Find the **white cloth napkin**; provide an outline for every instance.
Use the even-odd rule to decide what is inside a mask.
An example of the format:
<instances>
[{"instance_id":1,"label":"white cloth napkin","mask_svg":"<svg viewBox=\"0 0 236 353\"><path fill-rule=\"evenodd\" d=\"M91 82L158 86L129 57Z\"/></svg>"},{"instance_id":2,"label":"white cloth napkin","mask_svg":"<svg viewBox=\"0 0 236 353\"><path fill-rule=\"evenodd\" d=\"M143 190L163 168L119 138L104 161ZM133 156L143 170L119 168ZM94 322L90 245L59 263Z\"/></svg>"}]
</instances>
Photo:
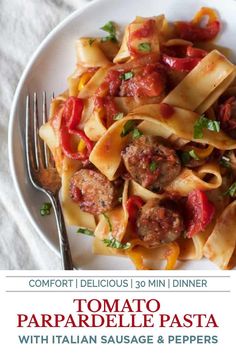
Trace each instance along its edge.
<instances>
[{"instance_id":1,"label":"white cloth napkin","mask_svg":"<svg viewBox=\"0 0 236 353\"><path fill-rule=\"evenodd\" d=\"M41 42L53 28L73 11L86 5L89 0L14 0L8 1L0 0L0 31L1 35L0 46L0 66L1 70L0 83L0 90L1 94L0 105L0 270L28 270L61 269L60 259L44 242L33 228L26 216L21 206L13 186L9 169L7 138L9 117L9 113L14 93L23 70L31 56Z\"/></svg>"}]
</instances>

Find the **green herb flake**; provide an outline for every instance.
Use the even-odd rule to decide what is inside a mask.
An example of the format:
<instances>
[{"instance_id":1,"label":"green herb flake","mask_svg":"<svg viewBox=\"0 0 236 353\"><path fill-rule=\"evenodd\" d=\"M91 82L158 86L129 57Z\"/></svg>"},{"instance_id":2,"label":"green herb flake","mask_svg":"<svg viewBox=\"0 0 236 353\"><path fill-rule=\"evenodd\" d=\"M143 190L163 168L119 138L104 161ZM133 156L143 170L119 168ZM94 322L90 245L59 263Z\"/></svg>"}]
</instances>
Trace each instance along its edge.
<instances>
[{"instance_id":1,"label":"green herb flake","mask_svg":"<svg viewBox=\"0 0 236 353\"><path fill-rule=\"evenodd\" d=\"M116 29L114 23L112 21L108 21L110 22L107 22L104 26L99 29L101 29L109 34L107 36L102 38L101 41L105 42L106 41L110 41L117 42L116 31Z\"/></svg>"},{"instance_id":2,"label":"green herb flake","mask_svg":"<svg viewBox=\"0 0 236 353\"><path fill-rule=\"evenodd\" d=\"M123 137L127 136L130 132L134 130L135 124L136 123L132 120L128 120L124 125L122 130L120 136Z\"/></svg>"},{"instance_id":3,"label":"green herb flake","mask_svg":"<svg viewBox=\"0 0 236 353\"><path fill-rule=\"evenodd\" d=\"M208 120L207 127L208 130L215 132L219 132L220 130L220 122L215 120Z\"/></svg>"},{"instance_id":4,"label":"green herb flake","mask_svg":"<svg viewBox=\"0 0 236 353\"><path fill-rule=\"evenodd\" d=\"M200 160L200 159L194 150L193 149L189 151L186 151L182 152L181 157L182 163L185 165L189 163L191 159L191 158L195 160Z\"/></svg>"},{"instance_id":5,"label":"green herb flake","mask_svg":"<svg viewBox=\"0 0 236 353\"><path fill-rule=\"evenodd\" d=\"M128 243L122 243L114 238L110 238L112 239L103 239L104 244L108 247L111 247L112 248L125 250L130 248L131 244L127 242Z\"/></svg>"},{"instance_id":6,"label":"green herb flake","mask_svg":"<svg viewBox=\"0 0 236 353\"><path fill-rule=\"evenodd\" d=\"M86 228L78 228L77 233L78 233L90 236L95 236L93 232L93 231L90 230Z\"/></svg>"},{"instance_id":7,"label":"green herb flake","mask_svg":"<svg viewBox=\"0 0 236 353\"><path fill-rule=\"evenodd\" d=\"M226 168L231 168L230 158L226 156L222 156L221 160L220 161L220 165L221 165Z\"/></svg>"},{"instance_id":8,"label":"green herb flake","mask_svg":"<svg viewBox=\"0 0 236 353\"><path fill-rule=\"evenodd\" d=\"M122 203L123 199L123 197L121 195L118 199L118 202L121 203Z\"/></svg>"},{"instance_id":9,"label":"green herb flake","mask_svg":"<svg viewBox=\"0 0 236 353\"><path fill-rule=\"evenodd\" d=\"M43 216L50 215L51 211L52 204L50 203L44 202L46 203L43 203L40 209L40 213L42 217Z\"/></svg>"},{"instance_id":10,"label":"green herb flake","mask_svg":"<svg viewBox=\"0 0 236 353\"><path fill-rule=\"evenodd\" d=\"M195 122L194 127L194 137L195 139L199 139L203 138L203 129L205 128L211 131L215 132L219 132L220 130L220 122L215 120L211 120L205 117L205 115L203 115Z\"/></svg>"},{"instance_id":11,"label":"green herb flake","mask_svg":"<svg viewBox=\"0 0 236 353\"><path fill-rule=\"evenodd\" d=\"M142 42L144 43L140 43L138 46L139 51L146 52L150 52L151 50L151 44L147 42Z\"/></svg>"},{"instance_id":12,"label":"green herb flake","mask_svg":"<svg viewBox=\"0 0 236 353\"><path fill-rule=\"evenodd\" d=\"M194 150L191 150L188 152L191 157L195 160L200 160L200 159Z\"/></svg>"},{"instance_id":13,"label":"green herb flake","mask_svg":"<svg viewBox=\"0 0 236 353\"><path fill-rule=\"evenodd\" d=\"M120 78L123 80L128 80L132 78L133 76L134 78L134 73L131 71L121 74Z\"/></svg>"},{"instance_id":14,"label":"green herb flake","mask_svg":"<svg viewBox=\"0 0 236 353\"><path fill-rule=\"evenodd\" d=\"M97 40L93 38L89 38L88 42L91 47L92 45L92 44Z\"/></svg>"},{"instance_id":15,"label":"green herb flake","mask_svg":"<svg viewBox=\"0 0 236 353\"><path fill-rule=\"evenodd\" d=\"M109 231L112 232L112 225L110 219L107 214L103 213L103 215L107 222L109 226Z\"/></svg>"},{"instance_id":16,"label":"green herb flake","mask_svg":"<svg viewBox=\"0 0 236 353\"><path fill-rule=\"evenodd\" d=\"M133 139L137 139L141 137L143 134L138 128L134 128L132 134Z\"/></svg>"},{"instance_id":17,"label":"green herb flake","mask_svg":"<svg viewBox=\"0 0 236 353\"><path fill-rule=\"evenodd\" d=\"M151 172L155 172L157 168L157 163L154 161L152 161L149 166L149 168Z\"/></svg>"},{"instance_id":18,"label":"green herb flake","mask_svg":"<svg viewBox=\"0 0 236 353\"><path fill-rule=\"evenodd\" d=\"M232 197L236 196L236 182L234 182L224 194L225 195L230 195Z\"/></svg>"},{"instance_id":19,"label":"green herb flake","mask_svg":"<svg viewBox=\"0 0 236 353\"><path fill-rule=\"evenodd\" d=\"M116 121L117 121L121 120L124 116L125 115L121 112L118 113L117 113L113 116L113 120Z\"/></svg>"}]
</instances>

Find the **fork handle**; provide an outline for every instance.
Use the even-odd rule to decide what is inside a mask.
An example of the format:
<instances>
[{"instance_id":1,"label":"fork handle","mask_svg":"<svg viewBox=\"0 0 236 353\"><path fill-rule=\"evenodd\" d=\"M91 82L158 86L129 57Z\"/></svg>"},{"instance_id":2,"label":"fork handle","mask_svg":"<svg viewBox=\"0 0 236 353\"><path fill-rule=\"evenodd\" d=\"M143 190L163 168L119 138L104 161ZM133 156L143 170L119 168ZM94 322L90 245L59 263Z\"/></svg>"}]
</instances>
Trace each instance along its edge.
<instances>
[{"instance_id":1,"label":"fork handle","mask_svg":"<svg viewBox=\"0 0 236 353\"><path fill-rule=\"evenodd\" d=\"M73 270L74 268L72 260L69 242L67 233L63 214L58 195L51 195L51 201L54 209L56 220L59 238L60 252L61 252L62 266L63 270Z\"/></svg>"}]
</instances>

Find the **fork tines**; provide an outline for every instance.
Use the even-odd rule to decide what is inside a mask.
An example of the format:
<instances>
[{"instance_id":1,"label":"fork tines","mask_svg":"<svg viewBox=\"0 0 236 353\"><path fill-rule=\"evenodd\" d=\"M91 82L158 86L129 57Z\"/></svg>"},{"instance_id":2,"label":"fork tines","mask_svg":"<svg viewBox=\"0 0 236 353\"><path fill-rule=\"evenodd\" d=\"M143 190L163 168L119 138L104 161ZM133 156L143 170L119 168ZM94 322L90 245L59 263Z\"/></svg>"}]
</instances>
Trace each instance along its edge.
<instances>
[{"instance_id":1,"label":"fork tines","mask_svg":"<svg viewBox=\"0 0 236 353\"><path fill-rule=\"evenodd\" d=\"M41 169L49 168L50 167L54 167L53 159L49 150L46 144L39 136L39 125L47 123L47 101L46 92L43 92L42 97L42 109L41 120L39 116L38 99L36 91L33 95L33 107L31 107L31 103L30 94L26 98L26 132L25 137L26 155L27 167L31 181L33 182L33 177L32 173Z\"/></svg>"}]
</instances>

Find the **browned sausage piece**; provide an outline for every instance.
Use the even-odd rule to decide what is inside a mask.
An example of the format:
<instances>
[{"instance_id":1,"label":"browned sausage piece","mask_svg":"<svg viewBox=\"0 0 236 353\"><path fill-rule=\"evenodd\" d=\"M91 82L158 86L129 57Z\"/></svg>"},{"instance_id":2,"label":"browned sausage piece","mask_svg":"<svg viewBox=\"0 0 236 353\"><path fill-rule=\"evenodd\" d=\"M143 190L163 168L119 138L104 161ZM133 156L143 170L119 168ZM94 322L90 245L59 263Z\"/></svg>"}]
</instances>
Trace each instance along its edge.
<instances>
[{"instance_id":1,"label":"browned sausage piece","mask_svg":"<svg viewBox=\"0 0 236 353\"><path fill-rule=\"evenodd\" d=\"M97 171L86 169L81 169L72 176L70 183L70 196L74 201L79 203L81 209L86 212L96 215L103 213L113 208L117 205L118 201L118 189L113 182L109 181L104 175Z\"/></svg>"},{"instance_id":2,"label":"browned sausage piece","mask_svg":"<svg viewBox=\"0 0 236 353\"><path fill-rule=\"evenodd\" d=\"M172 207L168 207L168 205L161 204L159 200L151 199L140 209L137 219L137 231L140 239L148 243L150 247L156 247L163 243L168 243L173 241L180 236L183 230L184 230L183 219L180 213Z\"/></svg>"},{"instance_id":3,"label":"browned sausage piece","mask_svg":"<svg viewBox=\"0 0 236 353\"><path fill-rule=\"evenodd\" d=\"M144 187L153 190L159 190L166 186L178 176L181 170L181 163L179 158L173 149L166 147L159 143L158 138L153 136L142 136L130 143L122 152L122 156L125 166L132 178Z\"/></svg>"}]
</instances>

